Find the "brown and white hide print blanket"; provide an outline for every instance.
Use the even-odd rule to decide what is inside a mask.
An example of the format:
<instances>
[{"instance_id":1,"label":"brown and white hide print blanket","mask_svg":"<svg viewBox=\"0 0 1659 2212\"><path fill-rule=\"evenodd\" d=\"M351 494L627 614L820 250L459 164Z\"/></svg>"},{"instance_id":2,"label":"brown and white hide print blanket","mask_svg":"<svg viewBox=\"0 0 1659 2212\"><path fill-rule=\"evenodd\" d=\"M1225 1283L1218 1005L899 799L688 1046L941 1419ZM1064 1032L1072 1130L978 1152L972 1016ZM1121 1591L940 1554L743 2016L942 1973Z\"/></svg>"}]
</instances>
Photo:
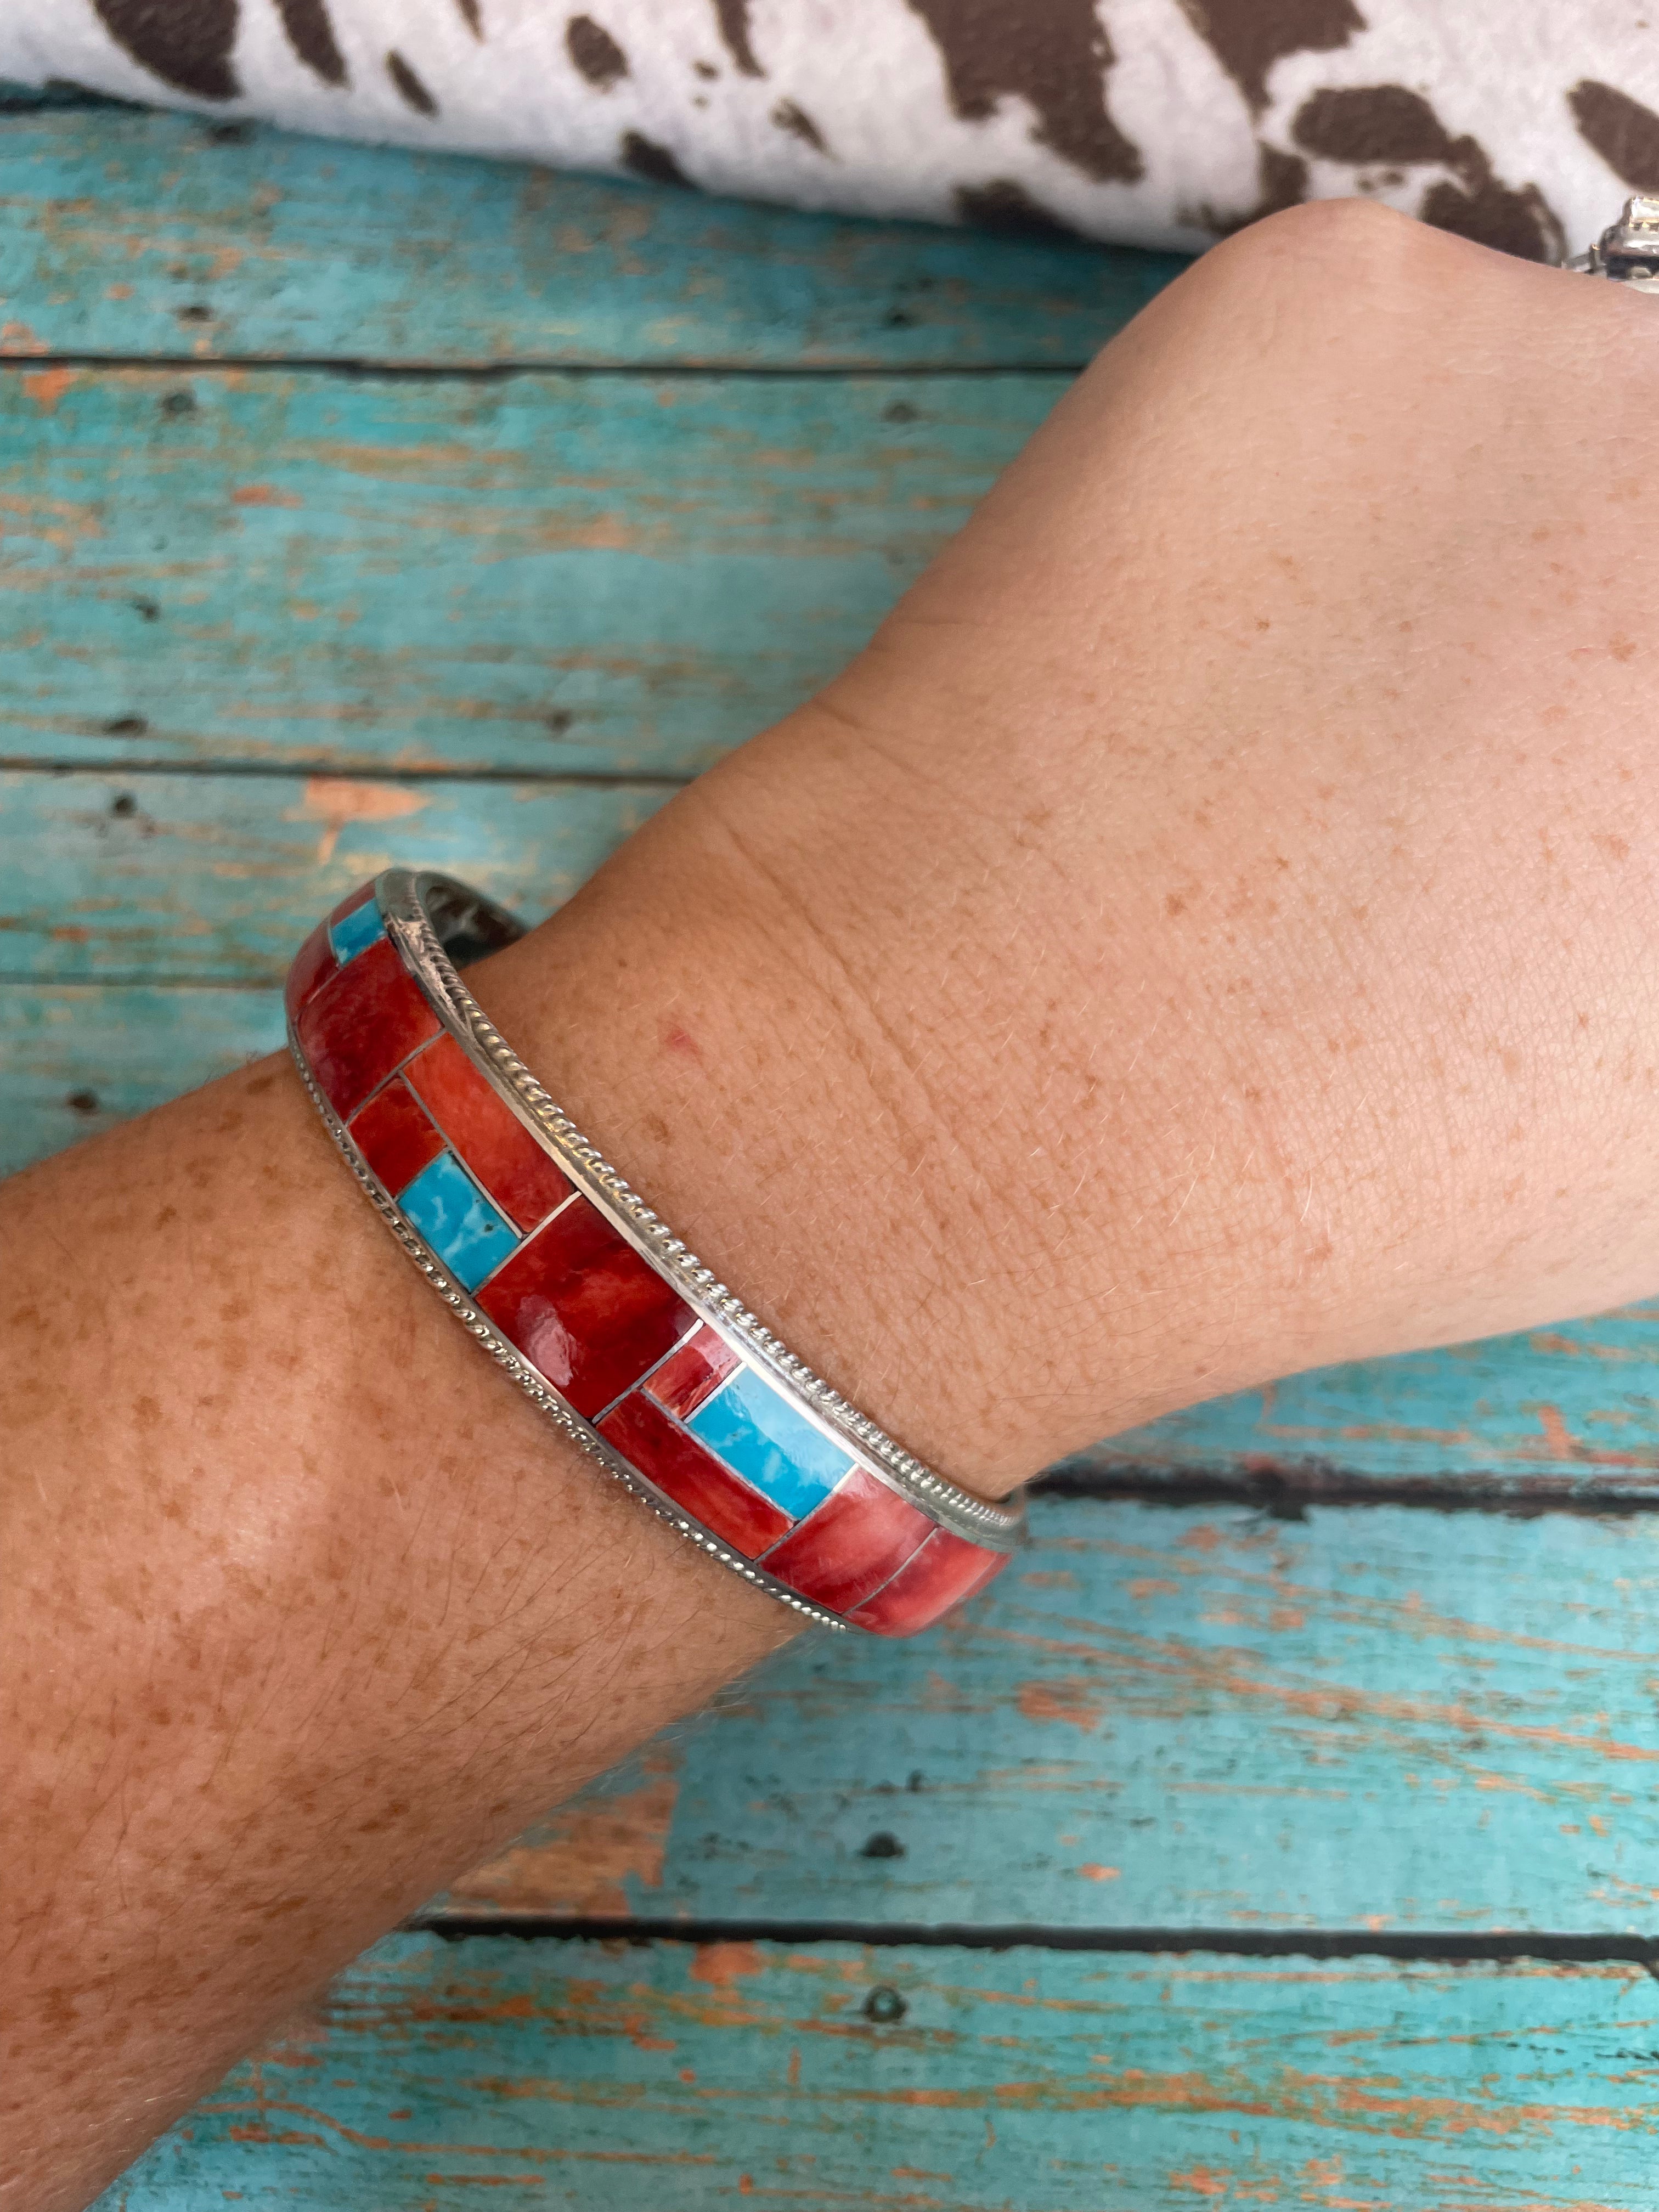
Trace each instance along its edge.
<instances>
[{"instance_id":1,"label":"brown and white hide print blanket","mask_svg":"<svg viewBox=\"0 0 1659 2212\"><path fill-rule=\"evenodd\" d=\"M498 155L793 204L1179 247L1197 247L1264 213L1309 198L1362 193L1512 252L1551 261L1578 250L1613 216L1626 191L1659 191L1659 0L0 0L0 76L35 85L53 80L222 116L258 115L305 131Z\"/></svg>"}]
</instances>

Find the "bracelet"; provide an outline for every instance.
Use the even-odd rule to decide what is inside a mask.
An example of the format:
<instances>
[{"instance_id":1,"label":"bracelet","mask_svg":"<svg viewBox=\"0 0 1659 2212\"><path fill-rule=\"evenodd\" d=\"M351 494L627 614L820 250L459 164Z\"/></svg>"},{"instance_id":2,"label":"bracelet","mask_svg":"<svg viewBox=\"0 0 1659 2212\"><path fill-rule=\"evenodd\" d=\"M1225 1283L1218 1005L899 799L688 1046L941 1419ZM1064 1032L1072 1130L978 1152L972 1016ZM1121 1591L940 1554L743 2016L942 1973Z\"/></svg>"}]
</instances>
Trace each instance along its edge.
<instances>
[{"instance_id":1,"label":"bracelet","mask_svg":"<svg viewBox=\"0 0 1659 2212\"><path fill-rule=\"evenodd\" d=\"M815 1622L895 1636L919 1632L990 1582L1022 1538L1024 1509L979 1498L927 1468L799 1361L695 1256L578 1132L494 1028L457 970L525 933L520 921L477 891L434 872L389 869L342 902L295 956L286 992L289 1046L314 1103L357 1179L435 1290L544 1413L662 1519L715 1558Z\"/></svg>"}]
</instances>

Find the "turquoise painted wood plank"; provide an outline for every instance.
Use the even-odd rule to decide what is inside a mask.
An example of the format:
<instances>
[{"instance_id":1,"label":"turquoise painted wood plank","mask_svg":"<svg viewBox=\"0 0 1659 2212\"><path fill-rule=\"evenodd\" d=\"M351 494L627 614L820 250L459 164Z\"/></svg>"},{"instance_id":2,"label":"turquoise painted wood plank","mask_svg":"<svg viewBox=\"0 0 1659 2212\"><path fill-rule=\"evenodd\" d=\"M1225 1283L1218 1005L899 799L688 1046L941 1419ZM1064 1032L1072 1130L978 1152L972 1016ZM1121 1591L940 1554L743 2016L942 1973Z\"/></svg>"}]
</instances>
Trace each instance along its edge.
<instances>
[{"instance_id":1,"label":"turquoise painted wood plank","mask_svg":"<svg viewBox=\"0 0 1659 2212\"><path fill-rule=\"evenodd\" d=\"M438 1942L407 1936L386 1942L347 1972L291 2035L239 2069L101 2199L99 2212L220 2212L228 2200L301 2212L469 2212L486 2188L541 2206L696 2212L734 2203L817 2212L1194 2212L1194 2207L1296 2206L1346 2212L1650 2212L1659 2136L1659 1988L1638 1966L1446 1966L929 1949Z\"/></svg>"},{"instance_id":2,"label":"turquoise painted wood plank","mask_svg":"<svg viewBox=\"0 0 1659 2212\"><path fill-rule=\"evenodd\" d=\"M454 1889L440 1911L462 1916L624 1914L789 1925L1651 1931L1659 1881L1659 1520L1318 1508L1291 1524L1240 1510L1039 1498L1029 1550L959 1620L907 1646L847 1637L798 1645L729 1693L712 1712Z\"/></svg>"},{"instance_id":3,"label":"turquoise painted wood plank","mask_svg":"<svg viewBox=\"0 0 1659 2212\"><path fill-rule=\"evenodd\" d=\"M363 879L396 863L434 866L471 880L531 921L560 904L671 792L670 785L465 781L364 781L331 777L69 775L0 771L0 975L36 981L110 981L279 984L294 951L320 916Z\"/></svg>"},{"instance_id":4,"label":"turquoise painted wood plank","mask_svg":"<svg viewBox=\"0 0 1659 2212\"><path fill-rule=\"evenodd\" d=\"M13 368L0 375L0 755L52 761L301 763L333 767L688 775L799 702L842 665L1046 414L1065 382L1051 375L825 379L526 374L499 380L386 379L325 373Z\"/></svg>"},{"instance_id":5,"label":"turquoise painted wood plank","mask_svg":"<svg viewBox=\"0 0 1659 2212\"><path fill-rule=\"evenodd\" d=\"M590 364L729 363L750 368L1079 366L1185 264L1180 258L793 213L507 164L317 142L252 125L107 110L87 114L15 113L0 118L0 349L14 353L335 359L464 365L521 360Z\"/></svg>"},{"instance_id":6,"label":"turquoise painted wood plank","mask_svg":"<svg viewBox=\"0 0 1659 2212\"><path fill-rule=\"evenodd\" d=\"M284 1034L280 991L191 988L55 986L51 988L0 984L0 1175L6 1175L279 1048Z\"/></svg>"},{"instance_id":7,"label":"turquoise painted wood plank","mask_svg":"<svg viewBox=\"0 0 1659 2212\"><path fill-rule=\"evenodd\" d=\"M1375 1481L1454 1481L1465 1498L1486 1492L1541 1502L1592 1492L1603 1495L1647 1493L1659 1477L1659 1304L1646 1303L1601 1316L1389 1361L1328 1368L1188 1410L1079 1457L1079 1471L1106 1468L1152 1480L1178 1480L1195 1465L1247 1486L1287 1481L1303 1496L1343 1483L1346 1470L1360 1465Z\"/></svg>"}]
</instances>

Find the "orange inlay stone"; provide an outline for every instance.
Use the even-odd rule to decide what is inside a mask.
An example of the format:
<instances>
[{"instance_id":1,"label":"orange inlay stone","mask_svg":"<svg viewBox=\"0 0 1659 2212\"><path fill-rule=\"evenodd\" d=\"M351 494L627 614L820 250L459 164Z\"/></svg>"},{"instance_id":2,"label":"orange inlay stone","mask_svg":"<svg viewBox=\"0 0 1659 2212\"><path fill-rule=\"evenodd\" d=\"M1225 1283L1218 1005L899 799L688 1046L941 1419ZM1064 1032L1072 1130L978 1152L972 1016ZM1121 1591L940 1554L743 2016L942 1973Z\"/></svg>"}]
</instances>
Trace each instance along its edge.
<instances>
[{"instance_id":1,"label":"orange inlay stone","mask_svg":"<svg viewBox=\"0 0 1659 2212\"><path fill-rule=\"evenodd\" d=\"M383 938L344 965L300 1009L295 1027L314 1078L337 1114L348 1120L400 1063L439 1030L437 1017L404 968L393 943Z\"/></svg>"},{"instance_id":2,"label":"orange inlay stone","mask_svg":"<svg viewBox=\"0 0 1659 2212\"><path fill-rule=\"evenodd\" d=\"M689 1513L745 1558L755 1559L790 1527L789 1516L727 1468L693 1437L676 1425L647 1396L635 1391L599 1422L599 1431L641 1473Z\"/></svg>"},{"instance_id":3,"label":"orange inlay stone","mask_svg":"<svg viewBox=\"0 0 1659 2212\"><path fill-rule=\"evenodd\" d=\"M519 1229L531 1230L570 1195L573 1187L556 1164L447 1031L409 1064L405 1078L430 1109L458 1156Z\"/></svg>"}]
</instances>

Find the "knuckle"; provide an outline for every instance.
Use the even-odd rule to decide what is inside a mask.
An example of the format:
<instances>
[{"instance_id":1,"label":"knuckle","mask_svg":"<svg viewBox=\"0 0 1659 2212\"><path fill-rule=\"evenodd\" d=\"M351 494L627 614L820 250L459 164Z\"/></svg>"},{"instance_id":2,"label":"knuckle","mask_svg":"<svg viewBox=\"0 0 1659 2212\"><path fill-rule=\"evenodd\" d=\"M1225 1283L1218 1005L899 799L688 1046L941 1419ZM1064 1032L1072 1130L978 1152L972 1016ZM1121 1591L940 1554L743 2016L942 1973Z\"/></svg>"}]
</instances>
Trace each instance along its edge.
<instances>
[{"instance_id":1,"label":"knuckle","mask_svg":"<svg viewBox=\"0 0 1659 2212\"><path fill-rule=\"evenodd\" d=\"M1347 198L1311 201L1264 218L1216 247L1204 258L1215 265L1215 273L1260 282L1273 279L1294 283L1340 282L1344 288L1407 279L1438 259L1452 242L1413 218L1365 198Z\"/></svg>"},{"instance_id":2,"label":"knuckle","mask_svg":"<svg viewBox=\"0 0 1659 2212\"><path fill-rule=\"evenodd\" d=\"M1212 325L1221 321L1279 357L1328 339L1350 348L1362 342L1382 349L1419 343L1424 331L1442 327L1449 307L1462 319L1477 299L1500 315L1512 311L1516 282L1536 281L1542 272L1370 200L1350 198L1311 202L1265 218L1212 249L1190 270L1198 312Z\"/></svg>"}]
</instances>

